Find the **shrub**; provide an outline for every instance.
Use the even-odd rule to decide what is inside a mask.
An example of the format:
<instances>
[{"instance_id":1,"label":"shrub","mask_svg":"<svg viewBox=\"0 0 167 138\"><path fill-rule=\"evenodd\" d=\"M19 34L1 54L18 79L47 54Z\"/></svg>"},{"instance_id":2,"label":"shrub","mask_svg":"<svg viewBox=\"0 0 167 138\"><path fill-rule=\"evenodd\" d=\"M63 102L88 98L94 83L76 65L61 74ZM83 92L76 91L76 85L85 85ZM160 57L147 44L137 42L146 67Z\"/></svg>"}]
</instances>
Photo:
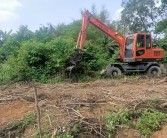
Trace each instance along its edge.
<instances>
[{"instance_id":1,"label":"shrub","mask_svg":"<svg viewBox=\"0 0 167 138\"><path fill-rule=\"evenodd\" d=\"M115 135L116 130L117 126L124 124L129 124L131 120L130 116L128 111L124 110L120 110L118 113L114 113L109 115L106 117L107 123L106 128L107 126L107 131L108 129L109 133L108 137L111 137Z\"/></svg>"},{"instance_id":2,"label":"shrub","mask_svg":"<svg viewBox=\"0 0 167 138\"><path fill-rule=\"evenodd\" d=\"M123 127L123 125L127 125L130 127L132 127L138 129L145 137L149 137L153 131L159 130L161 127L161 123L166 120L167 115L164 113L152 110L153 109L147 109L143 110L134 110L130 111L126 110L121 110L117 113L113 113L109 115L106 117L107 123L107 129L109 133L109 137L113 137L115 135L117 127L119 126ZM138 123L132 124L133 120Z\"/></svg>"},{"instance_id":3,"label":"shrub","mask_svg":"<svg viewBox=\"0 0 167 138\"><path fill-rule=\"evenodd\" d=\"M138 121L136 127L144 136L149 137L153 131L159 130L161 127L161 121L162 123L167 116L166 115L166 114L152 110L145 110L141 116L141 117L138 118Z\"/></svg>"},{"instance_id":4,"label":"shrub","mask_svg":"<svg viewBox=\"0 0 167 138\"><path fill-rule=\"evenodd\" d=\"M70 56L73 51L74 43L73 39L63 38L55 38L55 39L47 43L46 44L35 41L30 40L30 41L23 42L21 47L18 51L17 56L16 54L12 55L10 55L7 61L2 65L1 72L2 73L4 72L7 77L7 79L6 80L4 75L0 77L0 80L4 82L8 80L14 79L29 80L33 80L45 82L50 78L56 74L60 72L66 68L66 64L68 61Z\"/></svg>"}]
</instances>

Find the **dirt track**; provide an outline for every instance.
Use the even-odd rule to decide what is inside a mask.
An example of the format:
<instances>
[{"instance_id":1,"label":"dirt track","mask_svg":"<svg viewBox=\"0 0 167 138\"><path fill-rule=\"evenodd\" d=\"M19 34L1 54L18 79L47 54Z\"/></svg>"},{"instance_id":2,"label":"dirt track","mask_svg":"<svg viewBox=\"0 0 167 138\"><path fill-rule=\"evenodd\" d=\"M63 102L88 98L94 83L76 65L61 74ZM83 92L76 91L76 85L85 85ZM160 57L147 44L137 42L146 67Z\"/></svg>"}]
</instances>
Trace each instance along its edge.
<instances>
[{"instance_id":1,"label":"dirt track","mask_svg":"<svg viewBox=\"0 0 167 138\"><path fill-rule=\"evenodd\" d=\"M98 121L107 114L116 109L122 107L131 102L136 101L140 101L148 99L167 98L167 78L163 77L164 78L141 78L131 79L127 78L119 79L112 79L98 80L93 82L83 83L75 83L53 84L34 84L37 88L39 102L42 114L42 126L50 128L57 128L61 126L69 127L76 123L78 118L82 118L91 119L87 122L94 121ZM30 111L34 112L34 90L32 84L15 83L10 85L4 85L0 87L0 129L1 129L18 120L20 120L24 117L26 113Z\"/></svg>"}]
</instances>

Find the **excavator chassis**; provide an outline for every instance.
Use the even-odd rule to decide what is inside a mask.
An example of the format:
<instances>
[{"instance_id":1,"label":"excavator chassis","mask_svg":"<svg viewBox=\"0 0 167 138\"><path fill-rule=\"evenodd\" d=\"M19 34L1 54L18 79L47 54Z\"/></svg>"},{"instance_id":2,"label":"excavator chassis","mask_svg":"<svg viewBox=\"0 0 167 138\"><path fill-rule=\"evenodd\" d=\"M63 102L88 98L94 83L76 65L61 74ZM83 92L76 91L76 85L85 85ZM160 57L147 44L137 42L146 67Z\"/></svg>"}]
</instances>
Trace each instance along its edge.
<instances>
[{"instance_id":1,"label":"excavator chassis","mask_svg":"<svg viewBox=\"0 0 167 138\"><path fill-rule=\"evenodd\" d=\"M149 75L159 75L163 73L166 73L166 69L164 67L162 63L161 65L156 62L147 62L143 63L142 61L142 63L138 62L140 63L136 62L138 63L125 63L115 64L111 64L107 67L106 72L106 73L111 75L114 76L114 74L112 73L117 72L117 74L128 73L147 73Z\"/></svg>"}]
</instances>

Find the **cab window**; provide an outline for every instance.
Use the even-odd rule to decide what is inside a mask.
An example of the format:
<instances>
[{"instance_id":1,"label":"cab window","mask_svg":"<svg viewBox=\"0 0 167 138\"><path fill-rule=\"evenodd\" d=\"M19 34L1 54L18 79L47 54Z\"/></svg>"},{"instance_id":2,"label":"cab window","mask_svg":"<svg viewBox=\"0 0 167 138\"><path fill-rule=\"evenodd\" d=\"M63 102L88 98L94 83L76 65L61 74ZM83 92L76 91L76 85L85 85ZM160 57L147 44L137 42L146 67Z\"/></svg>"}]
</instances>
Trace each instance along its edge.
<instances>
[{"instance_id":1,"label":"cab window","mask_svg":"<svg viewBox=\"0 0 167 138\"><path fill-rule=\"evenodd\" d=\"M146 47L147 49L151 48L151 39L150 35L147 35L146 38Z\"/></svg>"},{"instance_id":2,"label":"cab window","mask_svg":"<svg viewBox=\"0 0 167 138\"><path fill-rule=\"evenodd\" d=\"M137 45L136 43L137 48L141 48L144 47L144 35L138 34L137 39Z\"/></svg>"},{"instance_id":3,"label":"cab window","mask_svg":"<svg viewBox=\"0 0 167 138\"><path fill-rule=\"evenodd\" d=\"M133 57L132 50L134 39L134 37L132 36L128 36L130 37L127 37L126 41L125 52L125 56L126 58L130 58Z\"/></svg>"},{"instance_id":4,"label":"cab window","mask_svg":"<svg viewBox=\"0 0 167 138\"><path fill-rule=\"evenodd\" d=\"M133 36L129 36L128 38L127 36L126 43L126 47L124 48L128 49L132 49L133 41L134 41L134 37Z\"/></svg>"}]
</instances>

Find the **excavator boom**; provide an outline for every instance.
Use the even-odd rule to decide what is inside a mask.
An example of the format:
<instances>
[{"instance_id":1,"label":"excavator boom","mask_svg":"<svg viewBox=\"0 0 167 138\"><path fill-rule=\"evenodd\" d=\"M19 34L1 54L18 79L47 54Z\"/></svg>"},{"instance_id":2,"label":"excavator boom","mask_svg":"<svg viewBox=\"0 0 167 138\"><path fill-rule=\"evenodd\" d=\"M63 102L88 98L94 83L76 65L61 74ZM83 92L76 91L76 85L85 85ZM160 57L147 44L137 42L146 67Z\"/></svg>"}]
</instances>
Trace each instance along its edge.
<instances>
[{"instance_id":1,"label":"excavator boom","mask_svg":"<svg viewBox=\"0 0 167 138\"><path fill-rule=\"evenodd\" d=\"M78 36L77 44L77 48L76 52L72 58L71 61L72 64L76 64L76 62L81 60L82 55L82 51L84 47L84 44L86 39L86 35L89 24L90 23L99 29L110 37L118 43L120 47L120 56L122 60L123 56L123 51L125 43L125 37L107 25L103 23L103 22L96 18L87 11L86 10L83 16L82 25L82 26Z\"/></svg>"}]
</instances>

